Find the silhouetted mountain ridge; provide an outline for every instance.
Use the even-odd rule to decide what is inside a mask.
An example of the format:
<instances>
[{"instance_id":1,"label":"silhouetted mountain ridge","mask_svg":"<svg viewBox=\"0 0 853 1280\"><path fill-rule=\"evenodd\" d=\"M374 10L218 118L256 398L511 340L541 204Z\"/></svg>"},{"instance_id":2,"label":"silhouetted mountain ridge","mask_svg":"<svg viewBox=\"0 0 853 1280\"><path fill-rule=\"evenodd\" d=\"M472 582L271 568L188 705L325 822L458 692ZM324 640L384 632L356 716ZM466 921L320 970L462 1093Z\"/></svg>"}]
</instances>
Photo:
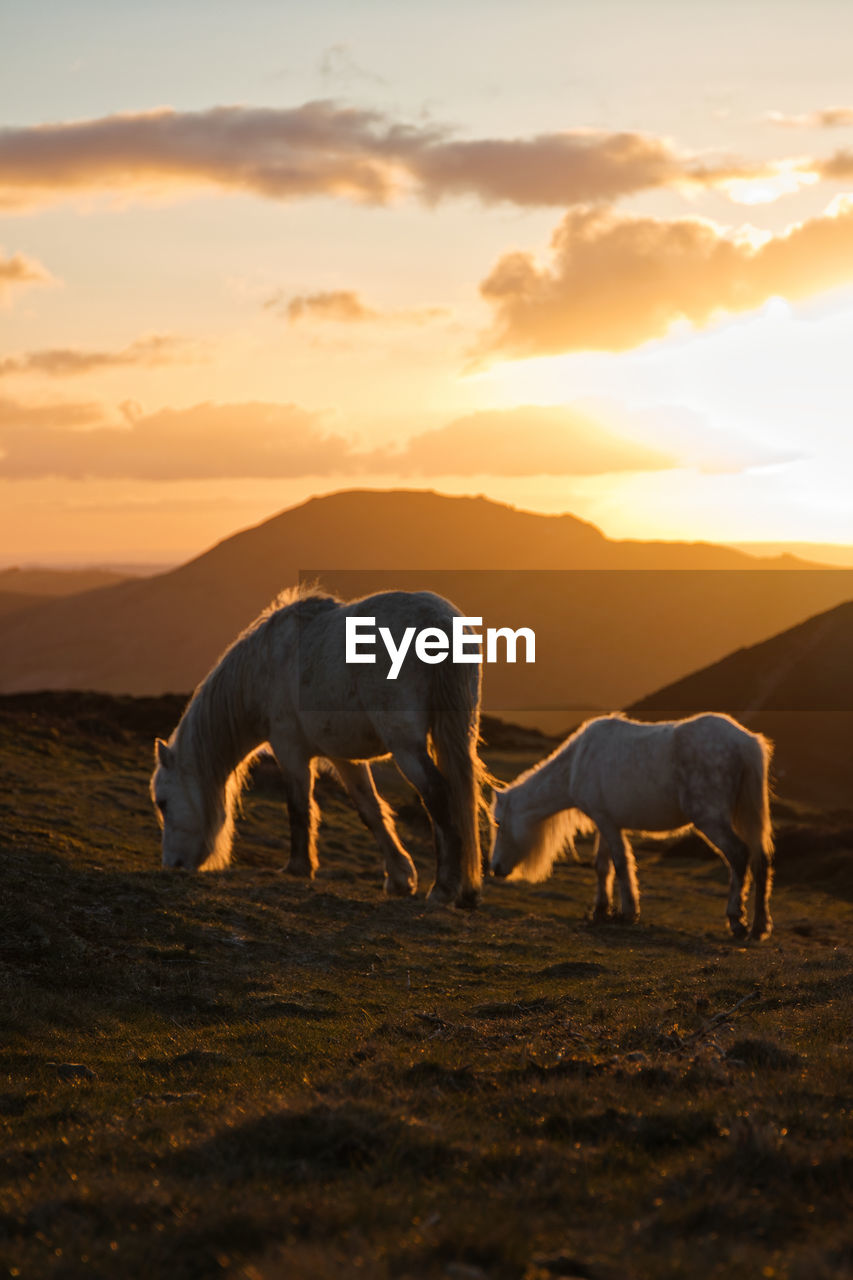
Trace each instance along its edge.
<instances>
[{"instance_id":1,"label":"silhouetted mountain ridge","mask_svg":"<svg viewBox=\"0 0 853 1280\"><path fill-rule=\"evenodd\" d=\"M770 562L710 544L611 542L594 526L569 515L548 516L521 511L483 498L449 497L426 491L349 491L313 499L224 540L176 570L47 602L0 620L0 692L45 688L87 688L119 693L152 694L191 689L230 642L282 588L297 582L300 572L317 570L333 588L336 573L343 575L347 596L391 586L441 589L462 607L499 625L540 627L542 638L535 668L489 669L485 702L494 709L620 705L647 689L721 656L737 644L757 640L853 593L853 576L839 570L778 575ZM468 569L567 570L570 576L526 575L510 579L463 577Z\"/></svg>"}]
</instances>

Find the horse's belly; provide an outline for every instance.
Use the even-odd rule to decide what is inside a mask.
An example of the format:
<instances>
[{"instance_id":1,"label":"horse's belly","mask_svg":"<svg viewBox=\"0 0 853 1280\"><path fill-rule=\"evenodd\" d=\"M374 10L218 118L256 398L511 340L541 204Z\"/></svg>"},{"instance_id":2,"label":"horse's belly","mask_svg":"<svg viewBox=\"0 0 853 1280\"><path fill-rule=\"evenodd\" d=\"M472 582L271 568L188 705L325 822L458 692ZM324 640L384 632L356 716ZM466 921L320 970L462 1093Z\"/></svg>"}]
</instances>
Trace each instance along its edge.
<instances>
[{"instance_id":1,"label":"horse's belly","mask_svg":"<svg viewBox=\"0 0 853 1280\"><path fill-rule=\"evenodd\" d=\"M387 753L387 749L378 734L368 725L362 722L357 725L348 725L343 721L330 717L318 716L310 726L303 723L303 731L309 739L313 750L316 755L342 759L359 760L372 759Z\"/></svg>"},{"instance_id":2,"label":"horse's belly","mask_svg":"<svg viewBox=\"0 0 853 1280\"><path fill-rule=\"evenodd\" d=\"M654 794L626 789L611 798L610 817L623 830L658 832L670 831L685 825L687 821L680 806L674 789L665 788Z\"/></svg>"}]
</instances>

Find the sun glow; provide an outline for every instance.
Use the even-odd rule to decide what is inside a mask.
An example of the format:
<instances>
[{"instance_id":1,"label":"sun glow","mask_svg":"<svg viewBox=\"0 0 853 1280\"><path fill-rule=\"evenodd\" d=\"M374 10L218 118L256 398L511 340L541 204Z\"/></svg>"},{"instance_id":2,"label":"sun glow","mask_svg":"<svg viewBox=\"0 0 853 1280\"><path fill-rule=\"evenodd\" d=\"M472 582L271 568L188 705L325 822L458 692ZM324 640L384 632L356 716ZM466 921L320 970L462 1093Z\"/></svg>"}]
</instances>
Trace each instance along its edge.
<instances>
[{"instance_id":1,"label":"sun glow","mask_svg":"<svg viewBox=\"0 0 853 1280\"><path fill-rule=\"evenodd\" d=\"M804 160L790 160L771 167L767 172L757 177L735 178L720 182L720 187L733 202L749 206L760 205L774 202L785 196L792 195L819 182L819 175L807 167L809 162Z\"/></svg>"}]
</instances>

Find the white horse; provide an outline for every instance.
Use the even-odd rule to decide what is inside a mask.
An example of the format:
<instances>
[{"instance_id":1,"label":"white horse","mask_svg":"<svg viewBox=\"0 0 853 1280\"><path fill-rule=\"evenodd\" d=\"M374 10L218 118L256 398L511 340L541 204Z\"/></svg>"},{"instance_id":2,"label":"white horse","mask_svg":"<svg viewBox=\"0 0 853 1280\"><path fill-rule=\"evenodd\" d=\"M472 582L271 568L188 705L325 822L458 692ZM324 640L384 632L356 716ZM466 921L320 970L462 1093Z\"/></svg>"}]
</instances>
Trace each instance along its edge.
<instances>
[{"instance_id":1,"label":"white horse","mask_svg":"<svg viewBox=\"0 0 853 1280\"><path fill-rule=\"evenodd\" d=\"M478 897L482 874L477 816L486 772L477 752L481 674L480 665L427 664L410 655L396 680L386 679L390 661L377 644L375 665L345 663L345 619L354 616L375 618L377 627L387 626L398 644L406 627L438 627L449 636L457 610L447 600L428 592L386 592L346 604L314 589L295 589L280 596L229 648L194 693L168 743L158 738L150 792L162 826L162 866L191 869L223 869L230 861L236 805L255 749L269 742L284 776L291 835L290 872L311 878L317 866L316 839L318 812L312 793L317 758L330 761L384 855L386 892L403 896L417 891L417 873L395 830L392 811L375 790L369 761L390 755L421 797L433 825L437 871L429 896L435 901L473 907Z\"/></svg>"},{"instance_id":2,"label":"white horse","mask_svg":"<svg viewBox=\"0 0 853 1280\"><path fill-rule=\"evenodd\" d=\"M755 878L756 898L751 937L764 939L771 931L770 903L773 842L769 813L768 770L773 744L723 714L703 714L675 722L641 723L616 714L587 721L556 751L496 794L493 810L496 827L491 858L491 873L502 878L514 873L531 881L546 879L563 846L571 843L575 831L598 831L595 859L597 883L593 920L605 919L611 910L614 869L619 883L622 919L632 922L639 917L639 900L634 858L625 831L664 836L691 827L730 865L730 890L727 912L731 932L739 939L747 935L746 896L752 874Z\"/></svg>"}]
</instances>

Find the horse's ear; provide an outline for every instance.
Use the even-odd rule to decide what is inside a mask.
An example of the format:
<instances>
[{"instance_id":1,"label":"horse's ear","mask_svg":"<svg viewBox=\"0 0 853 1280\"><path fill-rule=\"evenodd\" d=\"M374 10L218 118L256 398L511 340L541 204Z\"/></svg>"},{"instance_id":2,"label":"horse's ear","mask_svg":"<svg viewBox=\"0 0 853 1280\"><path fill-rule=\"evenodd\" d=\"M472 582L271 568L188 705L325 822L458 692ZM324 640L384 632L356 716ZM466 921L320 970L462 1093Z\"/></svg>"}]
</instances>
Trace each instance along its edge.
<instances>
[{"instance_id":1,"label":"horse's ear","mask_svg":"<svg viewBox=\"0 0 853 1280\"><path fill-rule=\"evenodd\" d=\"M171 767L174 758L173 753L166 742L162 738L157 738L155 744L155 752L156 758L160 766L167 768Z\"/></svg>"}]
</instances>

